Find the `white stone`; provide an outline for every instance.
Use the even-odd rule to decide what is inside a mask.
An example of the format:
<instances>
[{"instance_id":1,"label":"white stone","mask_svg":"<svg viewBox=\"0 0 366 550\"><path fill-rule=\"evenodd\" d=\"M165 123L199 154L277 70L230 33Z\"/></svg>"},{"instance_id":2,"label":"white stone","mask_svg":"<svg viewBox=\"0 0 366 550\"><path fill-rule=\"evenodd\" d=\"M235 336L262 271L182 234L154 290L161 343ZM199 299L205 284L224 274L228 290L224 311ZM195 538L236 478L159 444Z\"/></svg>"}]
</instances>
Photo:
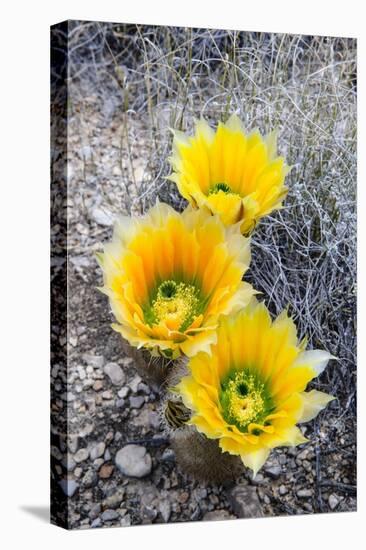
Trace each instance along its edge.
<instances>
[{"instance_id":1,"label":"white stone","mask_svg":"<svg viewBox=\"0 0 366 550\"><path fill-rule=\"evenodd\" d=\"M150 474L152 467L152 462L150 454L147 452L145 447L133 444L124 447L119 450L116 455L115 460L116 465L123 475L140 478Z\"/></svg>"},{"instance_id":2,"label":"white stone","mask_svg":"<svg viewBox=\"0 0 366 550\"><path fill-rule=\"evenodd\" d=\"M106 447L104 442L97 442L99 443L94 443L90 448L90 456L91 460L94 460L100 457L104 454L105 450L105 446Z\"/></svg>"},{"instance_id":3,"label":"white stone","mask_svg":"<svg viewBox=\"0 0 366 550\"><path fill-rule=\"evenodd\" d=\"M104 366L104 372L109 378L112 383L119 386L124 384L125 380L125 374L122 369L117 363L111 362Z\"/></svg>"},{"instance_id":4,"label":"white stone","mask_svg":"<svg viewBox=\"0 0 366 550\"><path fill-rule=\"evenodd\" d=\"M338 506L339 502L339 500L337 496L333 494L330 494L328 499L328 503L331 510L333 510Z\"/></svg>"},{"instance_id":5,"label":"white stone","mask_svg":"<svg viewBox=\"0 0 366 550\"><path fill-rule=\"evenodd\" d=\"M76 463L79 463L84 461L88 459L89 453L87 448L82 448L78 450L73 457Z\"/></svg>"},{"instance_id":6,"label":"white stone","mask_svg":"<svg viewBox=\"0 0 366 550\"><path fill-rule=\"evenodd\" d=\"M113 217L111 213L104 209L103 209L96 207L92 210L91 215L92 219L99 225L105 226L108 227L113 225Z\"/></svg>"}]
</instances>

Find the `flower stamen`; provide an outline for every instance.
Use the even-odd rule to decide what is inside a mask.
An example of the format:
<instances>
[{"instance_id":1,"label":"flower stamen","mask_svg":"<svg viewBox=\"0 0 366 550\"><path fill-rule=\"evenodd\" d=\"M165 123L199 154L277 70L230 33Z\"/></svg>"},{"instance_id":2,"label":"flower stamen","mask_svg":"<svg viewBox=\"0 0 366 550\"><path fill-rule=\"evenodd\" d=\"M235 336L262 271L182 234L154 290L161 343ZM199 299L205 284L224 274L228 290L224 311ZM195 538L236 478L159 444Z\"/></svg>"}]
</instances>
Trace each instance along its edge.
<instances>
[{"instance_id":1,"label":"flower stamen","mask_svg":"<svg viewBox=\"0 0 366 550\"><path fill-rule=\"evenodd\" d=\"M223 411L223 416L228 423L236 425L240 431L246 431L249 424L260 422L268 414L269 404L265 384L256 376L247 369L232 372L222 385L222 389L220 397L220 401Z\"/></svg>"},{"instance_id":2,"label":"flower stamen","mask_svg":"<svg viewBox=\"0 0 366 550\"><path fill-rule=\"evenodd\" d=\"M234 193L229 185L225 183L221 182L219 183L217 183L211 186L209 190L209 194L215 194L221 191L225 193L226 194L234 194Z\"/></svg>"},{"instance_id":3,"label":"flower stamen","mask_svg":"<svg viewBox=\"0 0 366 550\"><path fill-rule=\"evenodd\" d=\"M160 284L157 291L156 296L152 303L151 310L151 315L152 323L155 324L166 321L175 322L180 330L184 330L192 323L194 318L198 313L200 301L199 298L199 292L194 285L187 284L182 282L178 283L172 280L167 280Z\"/></svg>"}]
</instances>

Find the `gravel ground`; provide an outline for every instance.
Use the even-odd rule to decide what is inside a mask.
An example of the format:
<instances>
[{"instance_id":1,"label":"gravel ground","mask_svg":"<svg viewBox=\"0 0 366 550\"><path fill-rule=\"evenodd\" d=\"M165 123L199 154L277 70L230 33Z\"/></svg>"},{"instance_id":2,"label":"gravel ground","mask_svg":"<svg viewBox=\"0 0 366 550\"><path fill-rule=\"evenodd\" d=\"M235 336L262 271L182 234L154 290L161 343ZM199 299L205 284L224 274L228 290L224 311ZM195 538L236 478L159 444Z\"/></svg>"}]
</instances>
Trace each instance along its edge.
<instances>
[{"instance_id":1,"label":"gravel ground","mask_svg":"<svg viewBox=\"0 0 366 550\"><path fill-rule=\"evenodd\" d=\"M202 485L189 478L177 465L167 437L160 424L159 407L159 388L151 386L137 374L132 359L124 355L120 337L110 326L112 319L106 299L97 289L103 278L93 255L111 235L114 216L120 212L140 212L145 205L138 199L148 185L153 185L157 176L144 159L151 157L151 144L145 113L134 113L126 128L126 114L113 96L101 103L100 96L79 87L71 92L68 145L68 309L68 334L61 329L62 316L54 319L52 338L62 346L67 340L68 370L64 370L62 353L54 355L51 375L53 432L52 439L52 474L55 500L64 505L68 496L67 526L74 529L158 523L349 511L356 511L355 417L348 409L343 412L335 403L303 429L312 442L295 449L277 449L254 480L247 472L229 486ZM54 259L52 276L62 278L65 263ZM62 514L55 505L53 522L59 521ZM132 153L128 146L129 142L134 144ZM54 229L56 241L59 229Z\"/></svg>"}]
</instances>

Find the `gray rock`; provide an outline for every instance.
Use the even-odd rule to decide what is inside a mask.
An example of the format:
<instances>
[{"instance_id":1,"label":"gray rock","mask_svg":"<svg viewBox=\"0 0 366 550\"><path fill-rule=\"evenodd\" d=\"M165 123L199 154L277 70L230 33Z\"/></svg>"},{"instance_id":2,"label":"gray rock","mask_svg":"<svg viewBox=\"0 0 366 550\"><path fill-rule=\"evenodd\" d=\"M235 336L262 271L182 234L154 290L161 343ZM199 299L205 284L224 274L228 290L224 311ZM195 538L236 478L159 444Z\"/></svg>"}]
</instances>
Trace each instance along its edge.
<instances>
[{"instance_id":1,"label":"gray rock","mask_svg":"<svg viewBox=\"0 0 366 550\"><path fill-rule=\"evenodd\" d=\"M105 461L109 461L111 459L111 455L109 449L107 449L104 454L104 459Z\"/></svg>"},{"instance_id":2,"label":"gray rock","mask_svg":"<svg viewBox=\"0 0 366 550\"><path fill-rule=\"evenodd\" d=\"M301 489L296 492L296 493L299 498L311 498L313 494L312 490L308 489Z\"/></svg>"},{"instance_id":3,"label":"gray rock","mask_svg":"<svg viewBox=\"0 0 366 550\"><path fill-rule=\"evenodd\" d=\"M86 374L85 370L82 366L78 366L77 369L79 378L81 381L85 380L86 376Z\"/></svg>"},{"instance_id":4,"label":"gray rock","mask_svg":"<svg viewBox=\"0 0 366 550\"><path fill-rule=\"evenodd\" d=\"M112 384L120 386L124 384L125 380L125 374L121 367L116 363L112 362L110 362L104 366L104 372L109 378L112 383Z\"/></svg>"},{"instance_id":5,"label":"gray rock","mask_svg":"<svg viewBox=\"0 0 366 550\"><path fill-rule=\"evenodd\" d=\"M95 503L97 504L93 504L89 512L89 518L92 520L96 519L99 515L101 511L101 504L99 503Z\"/></svg>"},{"instance_id":6,"label":"gray rock","mask_svg":"<svg viewBox=\"0 0 366 550\"><path fill-rule=\"evenodd\" d=\"M102 456L101 458L95 459L93 462L93 464L96 470L97 470L102 466L104 462L104 458Z\"/></svg>"},{"instance_id":7,"label":"gray rock","mask_svg":"<svg viewBox=\"0 0 366 550\"><path fill-rule=\"evenodd\" d=\"M233 511L238 518L254 518L263 516L262 510L256 487L240 484L232 489L229 495L229 501Z\"/></svg>"},{"instance_id":8,"label":"gray rock","mask_svg":"<svg viewBox=\"0 0 366 550\"><path fill-rule=\"evenodd\" d=\"M130 390L131 389L127 386L123 386L118 392L118 396L123 399L127 396Z\"/></svg>"},{"instance_id":9,"label":"gray rock","mask_svg":"<svg viewBox=\"0 0 366 550\"><path fill-rule=\"evenodd\" d=\"M334 510L338 505L340 501L338 497L334 494L330 494L328 499L328 503L331 510Z\"/></svg>"},{"instance_id":10,"label":"gray rock","mask_svg":"<svg viewBox=\"0 0 366 550\"><path fill-rule=\"evenodd\" d=\"M135 375L133 379L129 384L129 388L130 387L132 392L135 393L137 393L139 384L142 380L140 376L139 375Z\"/></svg>"},{"instance_id":11,"label":"gray rock","mask_svg":"<svg viewBox=\"0 0 366 550\"><path fill-rule=\"evenodd\" d=\"M278 479L280 476L282 471L280 466L278 465L272 465L274 466L269 466L265 468L265 471L270 477L274 479Z\"/></svg>"},{"instance_id":12,"label":"gray rock","mask_svg":"<svg viewBox=\"0 0 366 550\"><path fill-rule=\"evenodd\" d=\"M281 486L280 484L279 490L279 494L283 496L284 495L288 492L286 486L282 484Z\"/></svg>"},{"instance_id":13,"label":"gray rock","mask_svg":"<svg viewBox=\"0 0 366 550\"><path fill-rule=\"evenodd\" d=\"M128 514L124 516L120 523L121 526L130 526L131 524L131 518L129 514Z\"/></svg>"},{"instance_id":14,"label":"gray rock","mask_svg":"<svg viewBox=\"0 0 366 550\"><path fill-rule=\"evenodd\" d=\"M139 391L147 395L151 394L150 393L150 389L149 386L142 382L140 382L138 386L138 391Z\"/></svg>"},{"instance_id":15,"label":"gray rock","mask_svg":"<svg viewBox=\"0 0 366 550\"><path fill-rule=\"evenodd\" d=\"M107 509L102 513L101 518L103 522L115 520L119 518L119 515L117 511L112 509Z\"/></svg>"},{"instance_id":16,"label":"gray rock","mask_svg":"<svg viewBox=\"0 0 366 550\"><path fill-rule=\"evenodd\" d=\"M161 423L161 418L159 414L157 412L151 411L149 414L149 423L151 427L155 430L159 430Z\"/></svg>"},{"instance_id":17,"label":"gray rock","mask_svg":"<svg viewBox=\"0 0 366 550\"><path fill-rule=\"evenodd\" d=\"M82 474L83 471L81 467L76 467L73 473L74 476L78 478L80 478Z\"/></svg>"},{"instance_id":18,"label":"gray rock","mask_svg":"<svg viewBox=\"0 0 366 550\"><path fill-rule=\"evenodd\" d=\"M120 431L116 431L115 435L114 436L114 441L116 442L120 441L122 437L122 433Z\"/></svg>"},{"instance_id":19,"label":"gray rock","mask_svg":"<svg viewBox=\"0 0 366 550\"><path fill-rule=\"evenodd\" d=\"M158 514L158 512L154 507L150 506L141 506L141 511L143 519L143 524L150 523L155 520Z\"/></svg>"},{"instance_id":20,"label":"gray rock","mask_svg":"<svg viewBox=\"0 0 366 550\"><path fill-rule=\"evenodd\" d=\"M113 217L111 213L104 209L103 209L96 207L91 211L91 218L99 225L109 227L113 225Z\"/></svg>"},{"instance_id":21,"label":"gray rock","mask_svg":"<svg viewBox=\"0 0 366 550\"><path fill-rule=\"evenodd\" d=\"M167 523L169 520L171 513L171 505L169 501L168 500L164 500L164 501L159 502L158 508L161 515L165 523Z\"/></svg>"},{"instance_id":22,"label":"gray rock","mask_svg":"<svg viewBox=\"0 0 366 550\"><path fill-rule=\"evenodd\" d=\"M107 497L103 500L103 508L108 509L114 509L119 507L123 500L125 494L125 490L123 488L119 488L116 492L111 495Z\"/></svg>"},{"instance_id":23,"label":"gray rock","mask_svg":"<svg viewBox=\"0 0 366 550\"><path fill-rule=\"evenodd\" d=\"M104 442L102 441L103 442L98 442L93 444L90 449L90 459L93 460L94 460L100 457L104 454L106 446Z\"/></svg>"},{"instance_id":24,"label":"gray rock","mask_svg":"<svg viewBox=\"0 0 366 550\"><path fill-rule=\"evenodd\" d=\"M104 357L102 356L93 355L86 353L85 352L82 357L85 363L95 368L102 368L104 364Z\"/></svg>"},{"instance_id":25,"label":"gray rock","mask_svg":"<svg viewBox=\"0 0 366 550\"><path fill-rule=\"evenodd\" d=\"M116 466L121 472L123 474L127 476L140 478L150 474L152 467L152 462L150 454L146 451L145 447L133 444L131 444L120 449L117 453L115 459Z\"/></svg>"},{"instance_id":26,"label":"gray rock","mask_svg":"<svg viewBox=\"0 0 366 550\"><path fill-rule=\"evenodd\" d=\"M130 407L136 409L140 409L145 402L145 401L144 397L140 396L133 396L129 398Z\"/></svg>"},{"instance_id":27,"label":"gray rock","mask_svg":"<svg viewBox=\"0 0 366 550\"><path fill-rule=\"evenodd\" d=\"M193 511L190 517L190 518L192 521L196 521L200 519L201 519L201 510L199 506L196 506L196 507Z\"/></svg>"},{"instance_id":28,"label":"gray rock","mask_svg":"<svg viewBox=\"0 0 366 550\"><path fill-rule=\"evenodd\" d=\"M89 452L87 448L82 448L78 450L73 457L74 461L77 463L83 462L83 461L87 460L88 456L89 456Z\"/></svg>"},{"instance_id":29,"label":"gray rock","mask_svg":"<svg viewBox=\"0 0 366 550\"><path fill-rule=\"evenodd\" d=\"M311 452L311 450L310 449L305 447L298 455L297 453L296 457L298 460L302 460L306 459L310 456Z\"/></svg>"},{"instance_id":30,"label":"gray rock","mask_svg":"<svg viewBox=\"0 0 366 550\"><path fill-rule=\"evenodd\" d=\"M87 161L91 160L92 156L92 148L89 146L83 146L81 149L81 153L84 158L85 161Z\"/></svg>"},{"instance_id":31,"label":"gray rock","mask_svg":"<svg viewBox=\"0 0 366 550\"><path fill-rule=\"evenodd\" d=\"M257 473L255 477L253 477L252 482L253 485L262 485L264 483L265 479L262 473Z\"/></svg>"},{"instance_id":32,"label":"gray rock","mask_svg":"<svg viewBox=\"0 0 366 550\"><path fill-rule=\"evenodd\" d=\"M69 436L68 441L68 449L69 449L71 453L76 453L78 448L78 436Z\"/></svg>"},{"instance_id":33,"label":"gray rock","mask_svg":"<svg viewBox=\"0 0 366 550\"><path fill-rule=\"evenodd\" d=\"M65 495L69 496L67 497L72 497L76 492L79 487L79 484L74 480L70 480L62 479L59 483L60 486Z\"/></svg>"},{"instance_id":34,"label":"gray rock","mask_svg":"<svg viewBox=\"0 0 366 550\"><path fill-rule=\"evenodd\" d=\"M92 520L91 527L92 528L97 528L102 526L102 522L101 518L97 517L93 522Z\"/></svg>"},{"instance_id":35,"label":"gray rock","mask_svg":"<svg viewBox=\"0 0 366 550\"><path fill-rule=\"evenodd\" d=\"M98 477L96 473L93 469L88 469L85 473L82 479L82 483L84 487L89 488L95 486L98 480Z\"/></svg>"},{"instance_id":36,"label":"gray rock","mask_svg":"<svg viewBox=\"0 0 366 550\"><path fill-rule=\"evenodd\" d=\"M76 466L76 463L72 456L71 457L68 453L65 458L62 462L63 466L67 469L68 472L70 472L74 470Z\"/></svg>"},{"instance_id":37,"label":"gray rock","mask_svg":"<svg viewBox=\"0 0 366 550\"><path fill-rule=\"evenodd\" d=\"M195 489L195 495L198 501L200 501L206 498L207 498L208 493L206 488L202 487L198 487L200 488Z\"/></svg>"}]
</instances>

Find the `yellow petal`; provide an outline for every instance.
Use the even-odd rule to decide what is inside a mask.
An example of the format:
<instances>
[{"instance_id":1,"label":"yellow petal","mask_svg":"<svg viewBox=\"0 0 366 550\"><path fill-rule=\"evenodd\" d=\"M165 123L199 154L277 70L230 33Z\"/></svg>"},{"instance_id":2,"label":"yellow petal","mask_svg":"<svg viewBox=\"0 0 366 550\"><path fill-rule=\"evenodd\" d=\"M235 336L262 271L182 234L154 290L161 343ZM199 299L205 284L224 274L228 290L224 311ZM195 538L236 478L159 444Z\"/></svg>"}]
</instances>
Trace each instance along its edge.
<instances>
[{"instance_id":1,"label":"yellow petal","mask_svg":"<svg viewBox=\"0 0 366 550\"><path fill-rule=\"evenodd\" d=\"M249 468L253 471L253 475L254 477L263 465L269 456L270 450L266 448L261 448L252 452L240 455L245 466Z\"/></svg>"},{"instance_id":2,"label":"yellow petal","mask_svg":"<svg viewBox=\"0 0 366 550\"><path fill-rule=\"evenodd\" d=\"M314 390L309 391L311 392L303 392L300 394L303 400L303 406L304 406L302 414L298 422L306 422L311 420L316 417L321 410L325 408L327 404L335 399L335 397L320 391Z\"/></svg>"}]
</instances>

